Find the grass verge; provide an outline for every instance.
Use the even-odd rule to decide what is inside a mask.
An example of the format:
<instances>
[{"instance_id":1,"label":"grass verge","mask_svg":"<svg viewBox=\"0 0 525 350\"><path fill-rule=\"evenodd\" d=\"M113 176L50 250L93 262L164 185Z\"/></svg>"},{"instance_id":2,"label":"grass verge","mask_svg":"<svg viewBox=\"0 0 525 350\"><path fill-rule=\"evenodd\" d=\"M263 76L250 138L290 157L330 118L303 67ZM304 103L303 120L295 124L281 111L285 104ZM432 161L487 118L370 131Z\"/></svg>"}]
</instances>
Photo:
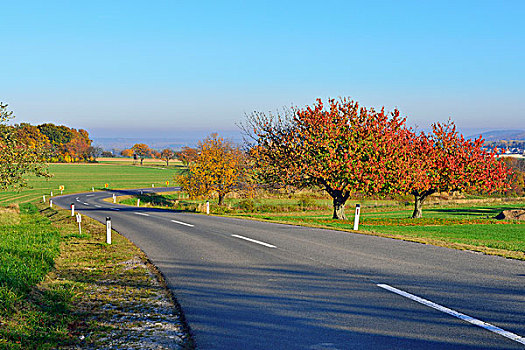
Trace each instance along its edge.
<instances>
[{"instance_id":1,"label":"grass verge","mask_svg":"<svg viewBox=\"0 0 525 350\"><path fill-rule=\"evenodd\" d=\"M41 205L24 204L19 207L19 223L0 225L0 254L9 258L0 261L0 349L29 349L84 348L88 349L119 348L191 349L193 344L186 326L160 276L141 251L121 235L114 233L112 245L105 244L105 226L84 216L82 220L82 234L79 234L77 224L68 211L48 208Z\"/></svg>"},{"instance_id":2,"label":"grass verge","mask_svg":"<svg viewBox=\"0 0 525 350\"><path fill-rule=\"evenodd\" d=\"M2 210L4 216L8 215L16 219L11 223L0 225L0 348L13 349L51 348L61 344L69 344L73 342L68 325L75 320L69 313L69 307L74 299L76 288L74 284L67 283L53 284L43 283L44 278L53 269L54 261L58 256L61 237L60 231L52 225L50 220L39 215L36 206L29 204L21 205L19 212Z\"/></svg>"}]
</instances>

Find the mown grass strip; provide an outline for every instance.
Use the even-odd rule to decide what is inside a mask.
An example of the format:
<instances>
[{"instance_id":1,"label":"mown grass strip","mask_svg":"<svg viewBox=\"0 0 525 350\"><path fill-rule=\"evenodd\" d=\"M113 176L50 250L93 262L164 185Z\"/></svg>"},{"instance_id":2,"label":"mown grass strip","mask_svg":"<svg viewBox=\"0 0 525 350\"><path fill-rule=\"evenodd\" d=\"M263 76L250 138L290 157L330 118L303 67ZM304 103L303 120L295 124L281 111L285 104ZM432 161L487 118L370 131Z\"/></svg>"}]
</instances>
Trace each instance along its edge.
<instances>
[{"instance_id":1,"label":"mown grass strip","mask_svg":"<svg viewBox=\"0 0 525 350\"><path fill-rule=\"evenodd\" d=\"M70 344L68 325L72 319L68 312L68 308L74 295L73 290L69 285L63 285L37 290L36 287L54 267L54 260L58 257L61 238L60 232L57 228L52 226L50 219L40 216L37 209L33 204L25 204L20 206L20 213L9 213L10 216L19 215L19 223L0 225L0 348L13 349L51 348L61 344Z\"/></svg>"}]
</instances>

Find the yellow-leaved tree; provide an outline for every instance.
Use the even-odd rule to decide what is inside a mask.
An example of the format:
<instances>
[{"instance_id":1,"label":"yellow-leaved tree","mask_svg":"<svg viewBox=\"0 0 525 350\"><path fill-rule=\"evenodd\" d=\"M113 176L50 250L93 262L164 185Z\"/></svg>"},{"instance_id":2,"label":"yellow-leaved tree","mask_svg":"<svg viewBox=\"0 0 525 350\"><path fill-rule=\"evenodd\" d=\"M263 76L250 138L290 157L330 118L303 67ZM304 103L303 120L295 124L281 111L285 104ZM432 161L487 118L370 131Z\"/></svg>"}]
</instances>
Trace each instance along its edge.
<instances>
[{"instance_id":1,"label":"yellow-leaved tree","mask_svg":"<svg viewBox=\"0 0 525 350\"><path fill-rule=\"evenodd\" d=\"M179 176L179 181L184 189L193 197L217 194L218 198L218 204L223 205L225 195L235 189L240 189L245 181L247 171L245 154L238 147L214 133L198 143L195 159L188 166L187 170Z\"/></svg>"}]
</instances>

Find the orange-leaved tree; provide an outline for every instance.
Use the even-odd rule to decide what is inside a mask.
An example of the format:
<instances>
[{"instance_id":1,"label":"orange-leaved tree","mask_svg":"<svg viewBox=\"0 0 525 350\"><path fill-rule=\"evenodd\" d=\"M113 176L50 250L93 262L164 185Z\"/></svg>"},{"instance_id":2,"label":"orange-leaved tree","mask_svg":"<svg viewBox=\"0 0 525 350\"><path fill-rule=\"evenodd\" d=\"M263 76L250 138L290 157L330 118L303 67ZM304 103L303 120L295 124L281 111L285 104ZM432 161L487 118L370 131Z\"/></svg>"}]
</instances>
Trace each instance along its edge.
<instances>
[{"instance_id":1,"label":"orange-leaved tree","mask_svg":"<svg viewBox=\"0 0 525 350\"><path fill-rule=\"evenodd\" d=\"M267 181L277 181L302 187L315 185L326 191L333 198L333 219L346 219L344 211L345 204L350 195L357 192L367 195L381 195L399 193L400 189L397 184L399 180L398 174L409 151L397 145L407 144L400 141L411 138L411 133L405 126L405 118L401 118L397 109L388 114L382 109L377 111L372 108L360 107L358 103L346 98L337 100L329 98L327 106L319 99L311 106L289 110L282 114L275 115L256 112L248 116L243 128L253 141L250 145L251 153L260 172Z\"/></svg>"},{"instance_id":2,"label":"orange-leaved tree","mask_svg":"<svg viewBox=\"0 0 525 350\"><path fill-rule=\"evenodd\" d=\"M149 147L148 145L141 143L137 144L136 144L131 148L136 156L140 159L140 164L143 165L143 160L147 157L151 156L152 152L153 152Z\"/></svg>"},{"instance_id":3,"label":"orange-leaved tree","mask_svg":"<svg viewBox=\"0 0 525 350\"><path fill-rule=\"evenodd\" d=\"M187 167L190 163L194 162L197 157L197 149L185 146L184 146L180 152L178 152L177 156L182 162Z\"/></svg>"},{"instance_id":4,"label":"orange-leaved tree","mask_svg":"<svg viewBox=\"0 0 525 350\"><path fill-rule=\"evenodd\" d=\"M166 160L166 166L169 166L169 161L174 158L175 154L173 150L169 149L163 149L161 153L161 160L162 158L165 162Z\"/></svg>"},{"instance_id":5,"label":"orange-leaved tree","mask_svg":"<svg viewBox=\"0 0 525 350\"><path fill-rule=\"evenodd\" d=\"M193 161L189 162L187 170L179 176L179 181L184 189L193 197L200 196L206 196L216 193L218 196L218 204L222 205L224 201L225 195L241 185L245 178L246 170L245 155L238 147L215 134L212 134L205 139L199 142L196 151L196 155Z\"/></svg>"},{"instance_id":6,"label":"orange-leaved tree","mask_svg":"<svg viewBox=\"0 0 525 350\"><path fill-rule=\"evenodd\" d=\"M119 153L124 157L130 158L133 157L133 150L131 149L126 149L124 150L123 150Z\"/></svg>"}]
</instances>

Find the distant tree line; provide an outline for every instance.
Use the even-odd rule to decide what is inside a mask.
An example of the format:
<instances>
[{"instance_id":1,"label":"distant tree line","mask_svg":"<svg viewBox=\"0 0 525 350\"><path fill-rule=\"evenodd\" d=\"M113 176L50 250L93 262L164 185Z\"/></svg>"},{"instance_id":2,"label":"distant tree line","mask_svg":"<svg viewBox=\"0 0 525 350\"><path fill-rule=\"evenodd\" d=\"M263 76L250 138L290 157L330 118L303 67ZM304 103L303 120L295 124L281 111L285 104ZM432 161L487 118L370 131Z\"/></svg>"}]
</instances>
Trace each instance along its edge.
<instances>
[{"instance_id":1,"label":"distant tree line","mask_svg":"<svg viewBox=\"0 0 525 350\"><path fill-rule=\"evenodd\" d=\"M45 149L45 162L87 162L94 161L96 157L100 154L102 150L91 145L92 142L87 131L83 129L76 129L61 125L57 125L50 123L41 124L36 126L26 123L21 123L10 126L4 125L3 128L17 139L19 144L23 144L35 149Z\"/></svg>"}]
</instances>

